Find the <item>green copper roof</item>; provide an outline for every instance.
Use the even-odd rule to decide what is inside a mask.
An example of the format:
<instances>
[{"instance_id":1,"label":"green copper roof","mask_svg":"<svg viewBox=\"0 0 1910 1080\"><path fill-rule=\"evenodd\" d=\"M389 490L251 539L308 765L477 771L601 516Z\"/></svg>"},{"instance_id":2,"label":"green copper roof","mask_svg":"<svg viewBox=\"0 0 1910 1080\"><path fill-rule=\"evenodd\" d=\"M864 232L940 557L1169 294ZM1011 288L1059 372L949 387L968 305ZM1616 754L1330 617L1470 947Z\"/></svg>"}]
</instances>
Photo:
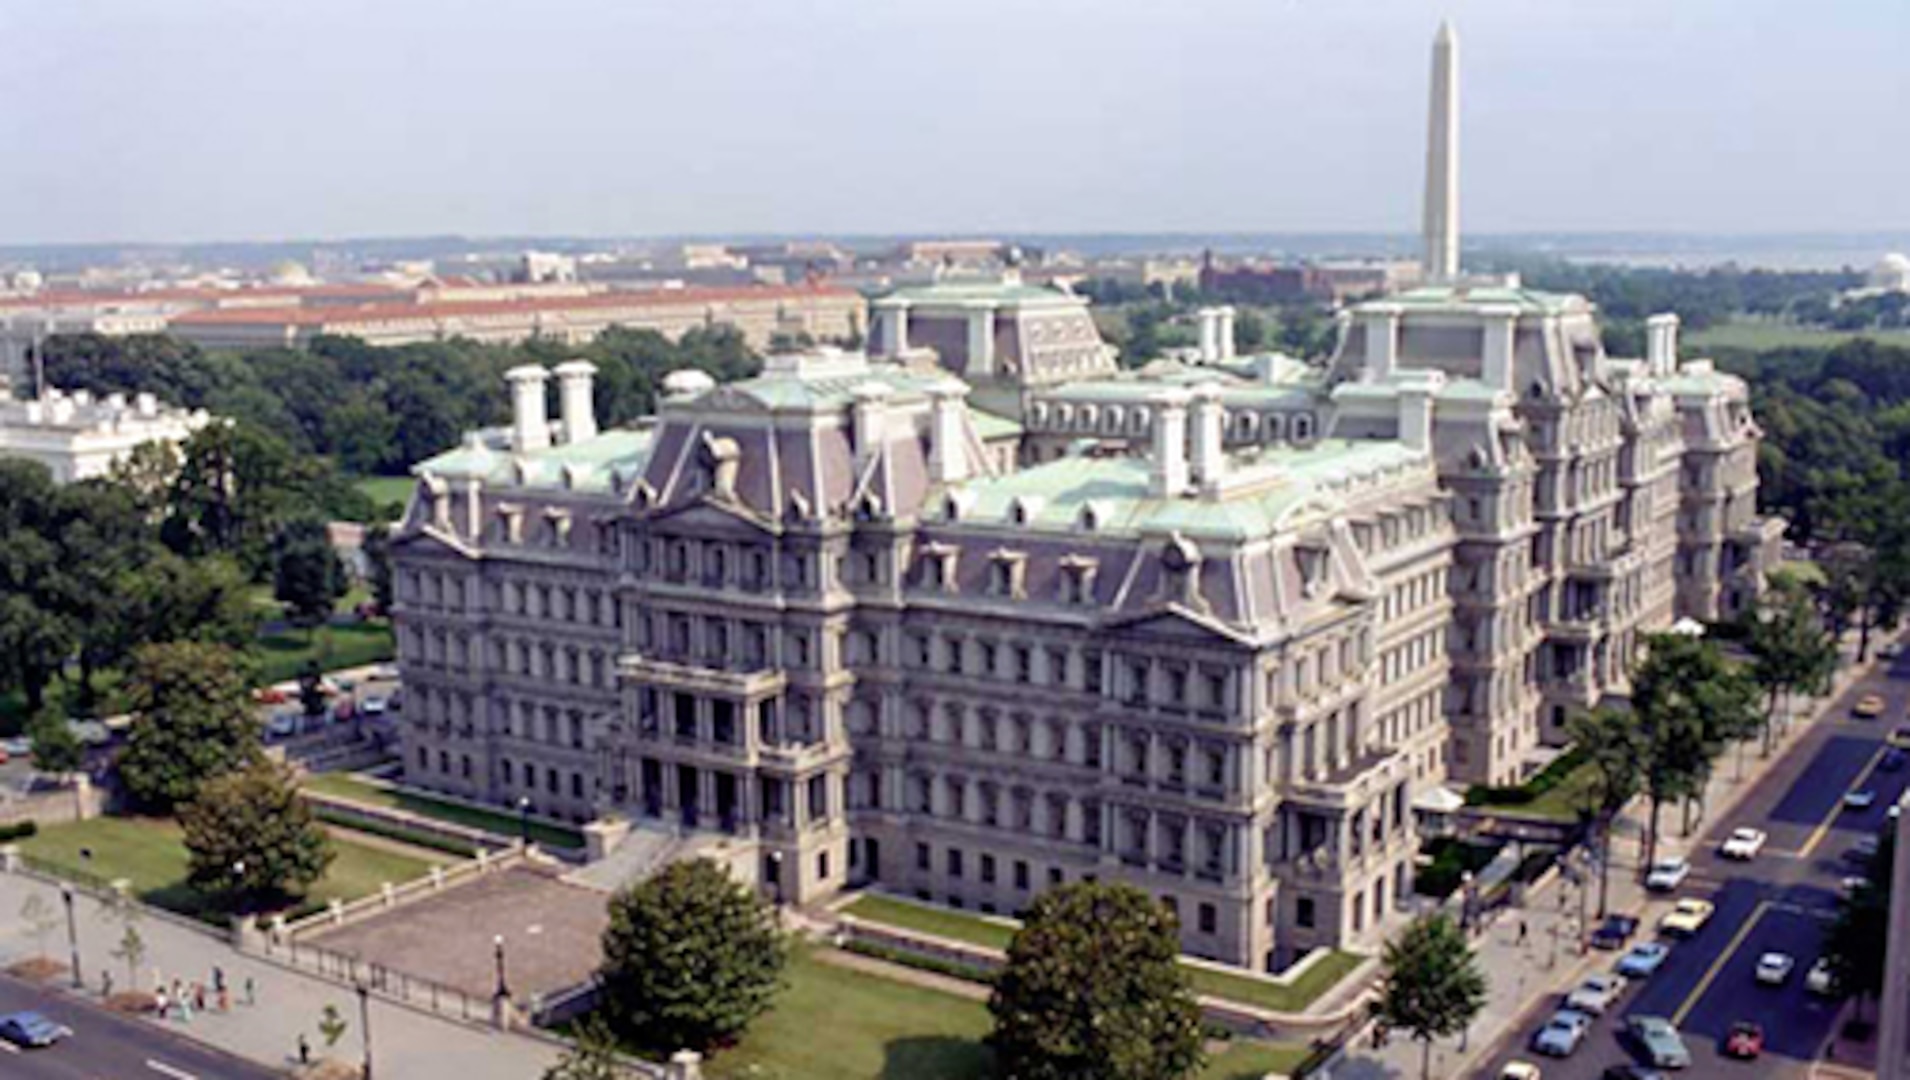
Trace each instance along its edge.
<instances>
[{"instance_id":1,"label":"green copper roof","mask_svg":"<svg viewBox=\"0 0 1910 1080\"><path fill-rule=\"evenodd\" d=\"M1398 305L1408 309L1451 310L1460 311L1489 306L1513 306L1525 314L1561 314L1589 310L1590 305L1584 298L1575 294L1553 293L1516 286L1494 285L1428 285L1391 295L1368 303Z\"/></svg>"},{"instance_id":2,"label":"green copper roof","mask_svg":"<svg viewBox=\"0 0 1910 1080\"><path fill-rule=\"evenodd\" d=\"M846 358L833 365L808 369L769 369L754 377L718 387L698 400L707 401L712 395L733 394L748 397L764 408L809 411L831 411L852 405L857 388L874 383L888 387L892 397L923 397L936 387L956 385L960 381L946 372L916 370L898 364L873 362L858 365L855 358Z\"/></svg>"},{"instance_id":3,"label":"green copper roof","mask_svg":"<svg viewBox=\"0 0 1910 1080\"><path fill-rule=\"evenodd\" d=\"M971 420L978 436L985 441L998 439L1017 438L1023 433L1023 427L1018 421L978 409L970 408Z\"/></svg>"},{"instance_id":4,"label":"green copper roof","mask_svg":"<svg viewBox=\"0 0 1910 1080\"><path fill-rule=\"evenodd\" d=\"M1097 532L1130 535L1178 531L1187 537L1239 541L1271 536L1298 525L1312 505L1337 499L1336 487L1426 460L1423 454L1392 441L1330 441L1307 448L1269 447L1257 453L1230 457L1230 471L1244 481L1241 489L1210 501L1194 497L1160 498L1151 493L1151 461L1138 457L1067 457L1003 477L970 482L961 488L957 500L968 499L959 516L965 522L1007 522L1018 500L1028 515L1024 528L1056 532L1079 532L1084 507L1094 506Z\"/></svg>"},{"instance_id":5,"label":"green copper roof","mask_svg":"<svg viewBox=\"0 0 1910 1080\"><path fill-rule=\"evenodd\" d=\"M651 430L611 429L580 443L558 445L521 455L477 441L433 457L414 467L413 473L435 475L448 479L478 479L489 485L556 488L584 491L610 491L614 474L629 478L642 472L654 435Z\"/></svg>"}]
</instances>

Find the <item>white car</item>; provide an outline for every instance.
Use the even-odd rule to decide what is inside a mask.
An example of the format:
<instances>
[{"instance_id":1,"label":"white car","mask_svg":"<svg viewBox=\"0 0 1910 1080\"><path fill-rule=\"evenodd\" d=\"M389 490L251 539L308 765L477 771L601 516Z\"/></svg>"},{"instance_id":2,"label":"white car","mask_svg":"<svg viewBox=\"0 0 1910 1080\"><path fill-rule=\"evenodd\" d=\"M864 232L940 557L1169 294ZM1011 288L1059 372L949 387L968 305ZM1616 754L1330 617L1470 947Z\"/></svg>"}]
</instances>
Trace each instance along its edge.
<instances>
[{"instance_id":1,"label":"white car","mask_svg":"<svg viewBox=\"0 0 1910 1080\"><path fill-rule=\"evenodd\" d=\"M1721 846L1720 853L1724 857L1742 861L1748 861L1755 858L1767 841L1767 833L1754 828L1742 827L1734 830Z\"/></svg>"},{"instance_id":2,"label":"white car","mask_svg":"<svg viewBox=\"0 0 1910 1080\"><path fill-rule=\"evenodd\" d=\"M1867 810L1875 804L1877 797L1875 790L1864 789L1849 792L1844 796L1842 805L1845 809L1860 811Z\"/></svg>"},{"instance_id":3,"label":"white car","mask_svg":"<svg viewBox=\"0 0 1910 1080\"><path fill-rule=\"evenodd\" d=\"M1671 857L1658 860L1651 867L1644 882L1648 890L1667 892L1675 890L1683 883L1690 873L1690 864L1684 857Z\"/></svg>"},{"instance_id":4,"label":"white car","mask_svg":"<svg viewBox=\"0 0 1910 1080\"><path fill-rule=\"evenodd\" d=\"M1555 1057L1566 1057L1575 1051L1584 1040L1590 1029L1593 1019L1584 1013L1570 1009L1560 1009L1532 1039L1532 1049L1540 1053Z\"/></svg>"},{"instance_id":5,"label":"white car","mask_svg":"<svg viewBox=\"0 0 1910 1080\"><path fill-rule=\"evenodd\" d=\"M1568 995L1564 1002L1565 1008L1593 1015L1601 1015L1615 1003L1626 987L1626 980L1621 976L1613 974L1594 974L1584 979L1581 984Z\"/></svg>"},{"instance_id":6,"label":"white car","mask_svg":"<svg viewBox=\"0 0 1910 1080\"><path fill-rule=\"evenodd\" d=\"M388 699L381 695L371 695L364 698L359 706L360 712L366 716L376 716L386 714L389 704Z\"/></svg>"},{"instance_id":7,"label":"white car","mask_svg":"<svg viewBox=\"0 0 1910 1080\"><path fill-rule=\"evenodd\" d=\"M1781 986L1787 981L1795 966L1795 960L1787 954L1773 951L1764 953L1758 960L1755 976L1758 983L1770 986Z\"/></svg>"},{"instance_id":8,"label":"white car","mask_svg":"<svg viewBox=\"0 0 1910 1080\"><path fill-rule=\"evenodd\" d=\"M1805 988L1811 993L1821 996L1833 996L1835 992L1835 976L1829 960L1825 957L1819 957L1805 976Z\"/></svg>"}]
</instances>

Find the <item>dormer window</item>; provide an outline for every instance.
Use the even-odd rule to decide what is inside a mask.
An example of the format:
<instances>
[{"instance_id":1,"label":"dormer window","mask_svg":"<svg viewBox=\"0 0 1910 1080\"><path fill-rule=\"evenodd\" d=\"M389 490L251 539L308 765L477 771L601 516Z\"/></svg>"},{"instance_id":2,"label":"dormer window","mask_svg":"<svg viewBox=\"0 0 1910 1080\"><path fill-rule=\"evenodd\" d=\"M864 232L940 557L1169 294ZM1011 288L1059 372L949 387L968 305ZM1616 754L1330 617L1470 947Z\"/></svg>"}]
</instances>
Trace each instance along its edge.
<instances>
[{"instance_id":1,"label":"dormer window","mask_svg":"<svg viewBox=\"0 0 1910 1080\"><path fill-rule=\"evenodd\" d=\"M1310 546L1296 547L1296 558L1303 588L1308 595L1315 595L1326 584L1327 554L1324 548Z\"/></svg>"},{"instance_id":2,"label":"dormer window","mask_svg":"<svg viewBox=\"0 0 1910 1080\"><path fill-rule=\"evenodd\" d=\"M521 544L523 539L522 533L523 513L521 508L513 506L500 506L496 513L498 540L508 544Z\"/></svg>"},{"instance_id":3,"label":"dormer window","mask_svg":"<svg viewBox=\"0 0 1910 1080\"><path fill-rule=\"evenodd\" d=\"M991 555L989 589L990 594L997 597L1019 599L1025 597L1024 583L1026 559L1025 553L1005 550L998 550Z\"/></svg>"},{"instance_id":4,"label":"dormer window","mask_svg":"<svg viewBox=\"0 0 1910 1080\"><path fill-rule=\"evenodd\" d=\"M1061 561L1060 568L1061 601L1070 605L1085 605L1093 602L1095 578L1098 567L1096 560L1077 556L1068 556Z\"/></svg>"},{"instance_id":5,"label":"dormer window","mask_svg":"<svg viewBox=\"0 0 1910 1080\"><path fill-rule=\"evenodd\" d=\"M553 508L545 511L545 535L550 546L560 548L568 546L572 527L572 516L567 510Z\"/></svg>"},{"instance_id":6,"label":"dormer window","mask_svg":"<svg viewBox=\"0 0 1910 1080\"><path fill-rule=\"evenodd\" d=\"M919 557L919 581L923 588L945 592L956 592L955 568L959 549L945 544L930 544L923 547Z\"/></svg>"}]
</instances>

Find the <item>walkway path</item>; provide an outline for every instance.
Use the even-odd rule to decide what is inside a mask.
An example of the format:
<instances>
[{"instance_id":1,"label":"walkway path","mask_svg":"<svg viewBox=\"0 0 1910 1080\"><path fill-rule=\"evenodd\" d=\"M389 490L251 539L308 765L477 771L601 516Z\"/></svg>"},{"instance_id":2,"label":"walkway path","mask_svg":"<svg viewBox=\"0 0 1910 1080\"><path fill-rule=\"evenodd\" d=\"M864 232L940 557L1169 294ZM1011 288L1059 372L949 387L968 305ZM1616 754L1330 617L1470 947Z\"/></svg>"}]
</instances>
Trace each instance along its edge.
<instances>
[{"instance_id":1,"label":"walkway path","mask_svg":"<svg viewBox=\"0 0 1910 1080\"><path fill-rule=\"evenodd\" d=\"M196 1014L189 1025L173 1021L168 1025L202 1042L266 1065L282 1067L294 1062L297 1039L303 1033L316 1052L324 1043L315 1029L325 1005L334 1005L351 1026L333 1054L352 1063L362 1060L357 1000L346 988L243 955L216 936L149 915L136 924L148 950L139 975L140 987L151 988L155 970L168 982L176 977L211 985L213 966L221 967L234 996L232 1012ZM559 1057L557 1048L532 1038L504 1034L431 1016L373 998L371 1023L376 1075L413 1080L534 1080ZM75 895L82 968L89 995L98 995L103 973L111 971L116 990L126 989L126 963L111 956L121 932L91 897ZM23 919L13 917L35 893L56 913L62 904L58 889L21 874L0 874L0 961L11 962L37 954L41 949ZM48 954L63 960L67 955L64 924L45 942ZM247 978L257 987L257 1005L241 1004Z\"/></svg>"},{"instance_id":2,"label":"walkway path","mask_svg":"<svg viewBox=\"0 0 1910 1080\"><path fill-rule=\"evenodd\" d=\"M1463 1037L1435 1042L1431 1075L1456 1080L1480 1064L1494 1045L1594 969L1610 965L1611 953L1579 952L1581 888L1561 875L1527 894L1523 908L1508 908L1474 940L1479 960L1488 981L1488 999L1480 1016ZM1739 776L1735 750L1721 759L1704 799L1706 822L1727 817L1735 805L1791 746L1798 735L1872 665L1851 662L1839 670L1831 693L1822 699L1804 699L1790 705L1791 723L1780 725L1786 737L1770 758L1760 757L1755 748L1745 755L1743 776ZM1420 1076L1422 1047L1408 1037L1396 1033L1384 1047L1375 1048L1369 1037L1360 1038L1321 1076L1337 1080L1375 1080ZM1646 809L1641 799L1618 823L1610 873L1609 908L1614 912L1640 914L1649 900L1637 878ZM1684 854L1703 832L1696 826L1685 836L1678 807L1666 807L1661 819L1660 858ZM1585 891L1583 906L1589 918L1596 912L1597 876L1595 868L1574 860Z\"/></svg>"}]
</instances>

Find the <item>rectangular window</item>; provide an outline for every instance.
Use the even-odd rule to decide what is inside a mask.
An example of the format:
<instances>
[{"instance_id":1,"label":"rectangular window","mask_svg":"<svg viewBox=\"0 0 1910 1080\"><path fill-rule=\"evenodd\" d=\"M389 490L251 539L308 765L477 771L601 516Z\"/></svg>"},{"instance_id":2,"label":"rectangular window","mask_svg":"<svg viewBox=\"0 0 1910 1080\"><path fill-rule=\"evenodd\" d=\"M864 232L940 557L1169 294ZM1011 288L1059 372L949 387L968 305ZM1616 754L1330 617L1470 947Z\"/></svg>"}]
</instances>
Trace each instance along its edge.
<instances>
[{"instance_id":1,"label":"rectangular window","mask_svg":"<svg viewBox=\"0 0 1910 1080\"><path fill-rule=\"evenodd\" d=\"M1209 903L1201 903L1198 908L1198 927L1200 933L1210 935L1217 932L1217 912L1215 906Z\"/></svg>"},{"instance_id":2,"label":"rectangular window","mask_svg":"<svg viewBox=\"0 0 1910 1080\"><path fill-rule=\"evenodd\" d=\"M994 856L984 853L980 858L979 869L981 882L985 884L993 884L996 879L996 866Z\"/></svg>"},{"instance_id":3,"label":"rectangular window","mask_svg":"<svg viewBox=\"0 0 1910 1080\"><path fill-rule=\"evenodd\" d=\"M947 851L946 860L947 872L950 877L959 878L963 877L963 853L960 849L952 848Z\"/></svg>"},{"instance_id":4,"label":"rectangular window","mask_svg":"<svg viewBox=\"0 0 1910 1080\"><path fill-rule=\"evenodd\" d=\"M916 859L917 869L921 871L929 871L931 867L931 850L928 844L918 843L916 847Z\"/></svg>"},{"instance_id":5,"label":"rectangular window","mask_svg":"<svg viewBox=\"0 0 1910 1080\"><path fill-rule=\"evenodd\" d=\"M1030 886L1029 865L1024 861L1018 860L1014 863L1013 874L1014 887L1019 890L1027 890Z\"/></svg>"},{"instance_id":6,"label":"rectangular window","mask_svg":"<svg viewBox=\"0 0 1910 1080\"><path fill-rule=\"evenodd\" d=\"M1314 928L1316 921L1315 901L1308 897L1301 897L1296 899L1295 914L1296 925L1302 928Z\"/></svg>"},{"instance_id":7,"label":"rectangular window","mask_svg":"<svg viewBox=\"0 0 1910 1080\"><path fill-rule=\"evenodd\" d=\"M830 872L829 852L825 851L818 853L817 861L817 878L824 881L829 880Z\"/></svg>"}]
</instances>

